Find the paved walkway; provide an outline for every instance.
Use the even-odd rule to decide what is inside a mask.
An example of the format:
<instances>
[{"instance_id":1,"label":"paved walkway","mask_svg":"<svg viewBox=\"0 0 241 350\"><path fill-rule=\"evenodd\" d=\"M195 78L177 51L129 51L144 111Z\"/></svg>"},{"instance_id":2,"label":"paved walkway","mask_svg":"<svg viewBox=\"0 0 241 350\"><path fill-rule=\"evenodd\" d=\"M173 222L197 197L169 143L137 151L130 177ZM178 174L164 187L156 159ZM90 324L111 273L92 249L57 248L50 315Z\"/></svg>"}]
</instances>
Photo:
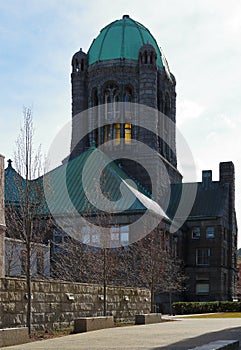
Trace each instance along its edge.
<instances>
[{"instance_id":1,"label":"paved walkway","mask_svg":"<svg viewBox=\"0 0 241 350\"><path fill-rule=\"evenodd\" d=\"M185 350L217 340L240 340L241 345L241 318L225 319L189 319L185 318L181 319L175 317L175 321L165 322L156 324L113 328L66 336L59 338L39 341L21 345L1 348L8 350L94 350L140 350Z\"/></svg>"}]
</instances>

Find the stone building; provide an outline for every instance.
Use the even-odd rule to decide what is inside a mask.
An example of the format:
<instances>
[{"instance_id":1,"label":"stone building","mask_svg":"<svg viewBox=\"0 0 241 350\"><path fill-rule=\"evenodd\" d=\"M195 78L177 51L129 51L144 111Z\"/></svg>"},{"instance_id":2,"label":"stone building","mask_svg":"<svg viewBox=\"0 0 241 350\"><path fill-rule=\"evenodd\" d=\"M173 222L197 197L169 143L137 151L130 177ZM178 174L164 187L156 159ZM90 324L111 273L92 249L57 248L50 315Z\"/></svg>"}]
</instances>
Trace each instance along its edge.
<instances>
[{"instance_id":1,"label":"stone building","mask_svg":"<svg viewBox=\"0 0 241 350\"><path fill-rule=\"evenodd\" d=\"M113 202L118 201L120 193L117 189L122 183L128 193L135 197L133 206L114 215L112 225L126 228L131 223L141 216L148 208L152 210L153 218L160 214L164 220L158 231L168 233L170 245L183 262L187 279L185 292L179 297L183 300L196 301L231 300L236 297L236 286L237 272L236 267L237 229L235 209L235 181L234 166L232 162L220 162L220 181L213 181L211 170L203 171L202 182L193 184L182 183L182 177L177 167L176 136L176 80L170 69L162 51L148 29L125 14L122 19L115 21L103 28L86 53L81 49L73 55L71 76L72 90L72 135L70 155L59 168L53 170L50 174L57 187L62 190L52 197L57 216L66 216L69 209L69 202L64 200L63 192L66 185L62 186L59 181L61 174L68 174L67 187L75 208L79 213L86 206L81 175L87 158L93 152L99 161L106 164L106 183ZM184 192L190 193L194 185L197 191L193 205L187 217L183 218L183 223L176 233L170 234L169 230ZM170 194L168 207L163 206L163 197L166 201L165 182L169 182ZM131 232L125 231L123 237L119 229L118 240L125 239L125 245L130 239ZM92 164L89 170L89 179L96 171L92 158ZM135 190L124 181L129 178L136 183ZM156 302L162 306L164 300L163 295L159 295ZM154 175L154 182L146 169L150 169ZM147 145L151 153L141 148L143 144ZM116 161L111 163L109 159Z\"/></svg>"},{"instance_id":2,"label":"stone building","mask_svg":"<svg viewBox=\"0 0 241 350\"><path fill-rule=\"evenodd\" d=\"M99 146L112 139L137 157L136 162L118 159L126 173L141 184L150 192L155 187L162 187L162 174L160 169L164 163L172 187L171 192L170 204L167 210L169 217L173 217L183 189L190 189L193 184L182 184L182 177L177 168L176 145L176 94L175 90L176 80L170 69L163 53L152 34L143 25L124 15L122 19L114 21L102 29L96 39L94 39L87 53L80 50L72 57L72 140L71 151L73 157L87 149L93 140ZM203 171L203 178L201 183L197 183L197 192L193 207L181 230L178 234L178 251L184 262L186 275L188 276L187 289L182 298L188 300L233 300L236 296L235 292L237 275L236 265L237 231L235 208L235 183L234 166L232 162L221 162L220 167L220 181L212 181L212 171ZM150 184L150 179L140 166L145 155L135 152L135 140L141 141L157 152L151 158L151 169L159 175L157 182ZM138 125L139 110L129 108L131 102L154 108L157 112L149 121L153 126L152 133ZM87 119L89 134L79 142L80 129L84 127L81 118L82 112L96 106L100 106L97 112L90 114ZM166 120L171 120L174 127L166 127ZM122 111L118 108L120 101L124 103ZM167 118L162 119L162 112Z\"/></svg>"},{"instance_id":3,"label":"stone building","mask_svg":"<svg viewBox=\"0 0 241 350\"><path fill-rule=\"evenodd\" d=\"M212 170L202 171L202 182L197 183L197 191L195 201L191 211L185 223L182 228L182 255L185 266L185 272L188 277L187 286L187 291L185 295L186 301L235 300L237 296L237 229L235 210L235 179L234 166L232 162L221 162L219 166L219 181L212 181ZM178 189L178 185L174 185L173 196L177 196ZM187 189L193 184L183 184Z\"/></svg>"},{"instance_id":4,"label":"stone building","mask_svg":"<svg viewBox=\"0 0 241 350\"><path fill-rule=\"evenodd\" d=\"M140 164L148 158L148 166L157 174L156 178L164 177L161 171L163 164L168 173L170 182L180 182L182 177L177 169L176 150L176 106L175 77L170 71L164 55L151 33L141 24L132 19L126 14L121 20L117 20L103 28L97 38L93 40L88 53L84 53L81 48L72 58L72 72L71 76L72 88L72 138L71 151L72 157L88 149L93 139L97 147L115 139L114 145L128 155L132 154L136 161L131 161L126 159L118 160L126 172L144 185L146 189L151 190L151 185L149 178ZM157 152L152 152L152 158L145 154L135 145L135 139L148 146ZM91 110L85 127L80 112L94 107L95 112L91 114ZM150 107L154 110L143 111L149 116L142 116L140 104ZM80 131L84 127L89 131L88 135L80 140ZM160 187L156 182L152 187ZM144 128L141 122L141 116L144 121ZM162 118L163 113L169 118Z\"/></svg>"},{"instance_id":5,"label":"stone building","mask_svg":"<svg viewBox=\"0 0 241 350\"><path fill-rule=\"evenodd\" d=\"M15 277L24 276L26 275L27 261L26 248L26 244L22 240L14 238L5 237L5 276ZM35 278L50 278L50 245L45 245L40 243L36 243L32 242L31 247L31 262L30 260L31 268L31 275Z\"/></svg>"}]
</instances>

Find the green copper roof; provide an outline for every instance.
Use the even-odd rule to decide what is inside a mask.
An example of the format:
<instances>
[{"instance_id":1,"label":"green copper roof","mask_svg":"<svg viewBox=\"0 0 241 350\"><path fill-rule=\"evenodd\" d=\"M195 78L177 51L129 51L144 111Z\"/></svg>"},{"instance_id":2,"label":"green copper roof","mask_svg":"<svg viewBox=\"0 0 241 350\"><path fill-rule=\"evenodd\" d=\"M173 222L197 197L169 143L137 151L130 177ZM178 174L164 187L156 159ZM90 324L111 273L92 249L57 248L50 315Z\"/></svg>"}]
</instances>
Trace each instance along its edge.
<instances>
[{"instance_id":1,"label":"green copper roof","mask_svg":"<svg viewBox=\"0 0 241 350\"><path fill-rule=\"evenodd\" d=\"M93 159L88 170L87 185L89 195L93 198L96 196L96 187L93 186L93 174L96 174L96 168L95 163L98 166L108 164L103 171L103 184L102 191L108 195L112 201L118 201L121 195L120 188L121 182L126 188L126 193L127 193L124 207L128 207L128 210L124 210L120 207L116 207L116 210L120 212L134 212L145 211L146 207L142 199L148 194L142 189L137 193L132 191L125 182L125 179L129 177L113 162L109 162L109 158L103 153L97 149L92 148L72 160L51 171L46 177L50 190L50 194L49 198L52 203L48 202L54 210L53 209L55 215L62 215L69 212L72 204L79 213L85 212L92 213L96 212L96 209L89 202L87 198L83 187L82 178L83 169L89 156L92 154ZM67 195L63 189L63 183L66 183ZM128 205L128 201L133 202L129 207Z\"/></svg>"},{"instance_id":2,"label":"green copper roof","mask_svg":"<svg viewBox=\"0 0 241 350\"><path fill-rule=\"evenodd\" d=\"M155 48L157 55L157 64L159 67L163 67L162 55L156 41L148 29L138 22L137 22L125 15L122 19L114 21L102 29L100 33L96 39L92 43L88 52L89 58L89 65L99 61L115 59L121 59L125 58L127 59L138 60L139 52L140 48L145 44L151 44Z\"/></svg>"}]
</instances>

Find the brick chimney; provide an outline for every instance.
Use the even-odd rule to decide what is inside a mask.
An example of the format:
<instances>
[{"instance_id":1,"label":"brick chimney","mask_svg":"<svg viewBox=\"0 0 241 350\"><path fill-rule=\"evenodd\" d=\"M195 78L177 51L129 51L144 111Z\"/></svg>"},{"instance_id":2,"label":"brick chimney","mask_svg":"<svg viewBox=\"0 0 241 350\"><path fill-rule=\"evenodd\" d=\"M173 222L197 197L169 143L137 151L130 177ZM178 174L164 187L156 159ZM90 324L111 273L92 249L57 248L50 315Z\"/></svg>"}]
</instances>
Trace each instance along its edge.
<instances>
[{"instance_id":1,"label":"brick chimney","mask_svg":"<svg viewBox=\"0 0 241 350\"><path fill-rule=\"evenodd\" d=\"M5 215L4 196L4 158L1 154L0 157L0 278L3 278L5 275L5 265L4 267L5 251L4 243L5 235Z\"/></svg>"},{"instance_id":2,"label":"brick chimney","mask_svg":"<svg viewBox=\"0 0 241 350\"><path fill-rule=\"evenodd\" d=\"M236 224L235 211L235 171L233 162L229 161L230 162L222 162L221 161L219 171L220 169L220 183L223 184L228 184L229 186L229 213L230 227L234 233Z\"/></svg>"},{"instance_id":3,"label":"brick chimney","mask_svg":"<svg viewBox=\"0 0 241 350\"><path fill-rule=\"evenodd\" d=\"M231 162L221 162L220 165L219 169L220 171L220 183L223 184L229 184L230 186L230 194L232 198L233 204L234 206L235 198L235 171L233 162L229 161Z\"/></svg>"}]
</instances>

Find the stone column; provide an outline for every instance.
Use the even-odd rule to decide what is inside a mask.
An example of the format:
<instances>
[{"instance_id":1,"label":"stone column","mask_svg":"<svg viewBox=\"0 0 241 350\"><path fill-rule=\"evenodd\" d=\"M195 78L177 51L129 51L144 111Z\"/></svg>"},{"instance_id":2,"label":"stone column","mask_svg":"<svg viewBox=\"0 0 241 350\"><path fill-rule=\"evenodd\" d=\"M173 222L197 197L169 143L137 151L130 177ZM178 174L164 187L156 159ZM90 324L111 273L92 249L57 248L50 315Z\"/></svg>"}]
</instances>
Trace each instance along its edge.
<instances>
[{"instance_id":1,"label":"stone column","mask_svg":"<svg viewBox=\"0 0 241 350\"><path fill-rule=\"evenodd\" d=\"M1 154L0 157L0 278L3 278L5 275L5 268L4 264L5 256L4 242L5 236L5 215L4 196L4 158Z\"/></svg>"}]
</instances>

